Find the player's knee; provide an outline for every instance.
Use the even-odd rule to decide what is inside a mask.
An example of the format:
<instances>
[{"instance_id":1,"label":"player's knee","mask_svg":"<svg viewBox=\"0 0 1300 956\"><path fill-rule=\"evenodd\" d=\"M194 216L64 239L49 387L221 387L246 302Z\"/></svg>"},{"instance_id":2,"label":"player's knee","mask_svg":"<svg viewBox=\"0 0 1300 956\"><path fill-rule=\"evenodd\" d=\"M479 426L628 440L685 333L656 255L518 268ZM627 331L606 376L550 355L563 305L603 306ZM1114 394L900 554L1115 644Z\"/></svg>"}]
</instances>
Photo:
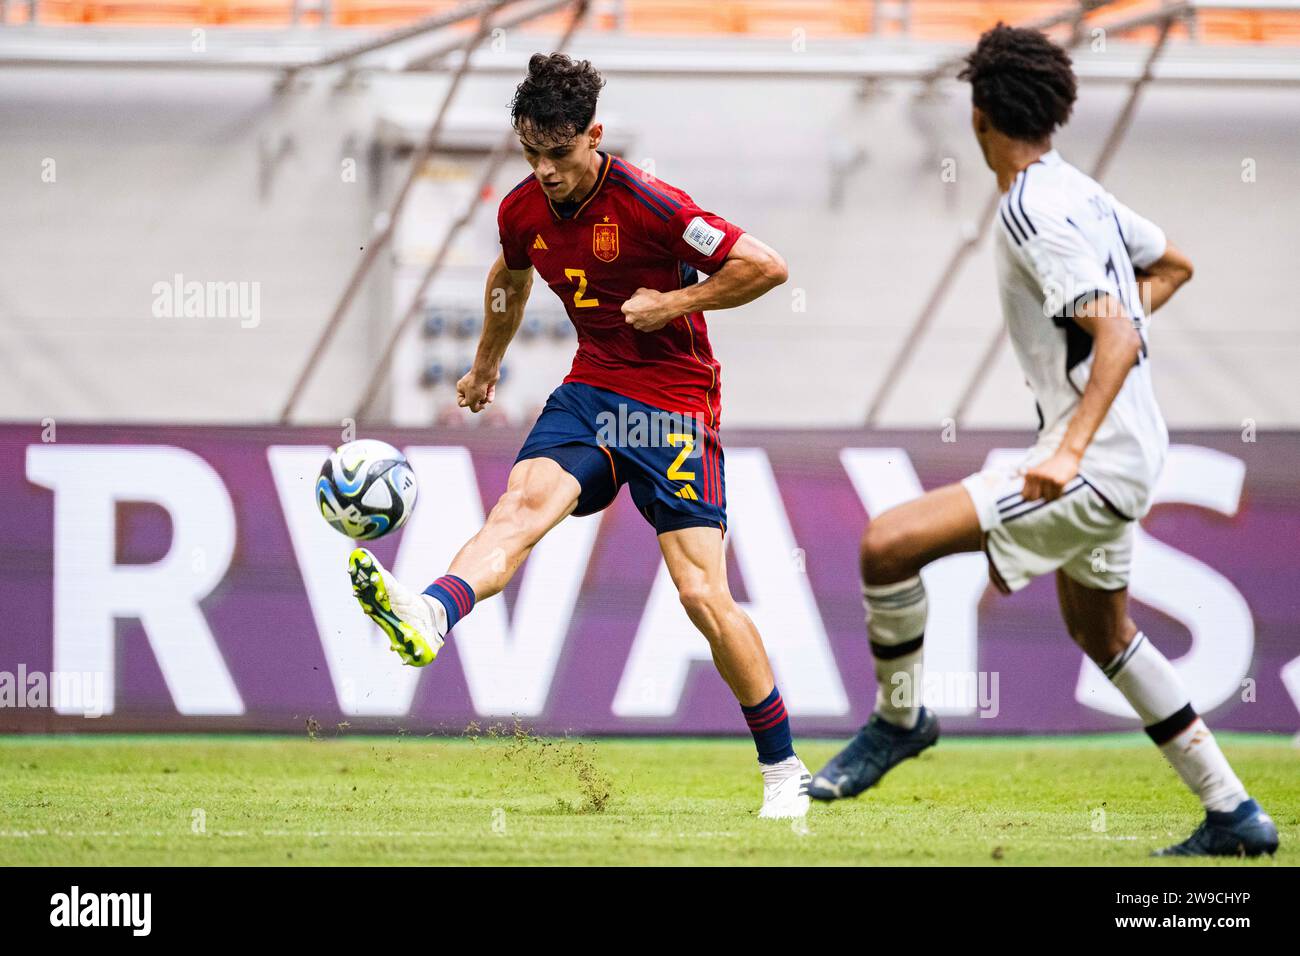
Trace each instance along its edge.
<instances>
[{"instance_id":1,"label":"player's knee","mask_svg":"<svg viewBox=\"0 0 1300 956\"><path fill-rule=\"evenodd\" d=\"M1100 635L1085 632L1074 638L1076 643L1089 659L1102 666L1111 660L1118 654L1122 647L1108 638Z\"/></svg>"},{"instance_id":2,"label":"player's knee","mask_svg":"<svg viewBox=\"0 0 1300 956\"><path fill-rule=\"evenodd\" d=\"M1092 626L1082 622L1067 622L1067 630L1074 643L1092 660L1100 666L1113 659L1129 643L1122 635L1109 628Z\"/></svg>"},{"instance_id":3,"label":"player's knee","mask_svg":"<svg viewBox=\"0 0 1300 956\"><path fill-rule=\"evenodd\" d=\"M726 589L705 580L683 584L679 589L679 598L689 617L710 639L720 630L717 626L727 612L731 599Z\"/></svg>"},{"instance_id":4,"label":"player's knee","mask_svg":"<svg viewBox=\"0 0 1300 956\"><path fill-rule=\"evenodd\" d=\"M525 485L505 491L490 513L489 523L509 536L536 540L545 532L547 523L545 513L546 497L539 490Z\"/></svg>"},{"instance_id":5,"label":"player's knee","mask_svg":"<svg viewBox=\"0 0 1300 956\"><path fill-rule=\"evenodd\" d=\"M1104 628L1089 636L1089 643L1082 648L1094 660L1103 665L1122 653L1131 643L1139 632L1131 618L1125 618L1113 626Z\"/></svg>"},{"instance_id":6,"label":"player's knee","mask_svg":"<svg viewBox=\"0 0 1300 956\"><path fill-rule=\"evenodd\" d=\"M684 608L693 616L697 613L707 612L716 604L718 589L707 582L700 581L683 584L679 589L679 598Z\"/></svg>"},{"instance_id":7,"label":"player's knee","mask_svg":"<svg viewBox=\"0 0 1300 956\"><path fill-rule=\"evenodd\" d=\"M918 569L913 567L906 548L906 536L894 521L880 520L869 524L862 538L860 549L860 567L863 582L870 585L891 584L915 574Z\"/></svg>"}]
</instances>

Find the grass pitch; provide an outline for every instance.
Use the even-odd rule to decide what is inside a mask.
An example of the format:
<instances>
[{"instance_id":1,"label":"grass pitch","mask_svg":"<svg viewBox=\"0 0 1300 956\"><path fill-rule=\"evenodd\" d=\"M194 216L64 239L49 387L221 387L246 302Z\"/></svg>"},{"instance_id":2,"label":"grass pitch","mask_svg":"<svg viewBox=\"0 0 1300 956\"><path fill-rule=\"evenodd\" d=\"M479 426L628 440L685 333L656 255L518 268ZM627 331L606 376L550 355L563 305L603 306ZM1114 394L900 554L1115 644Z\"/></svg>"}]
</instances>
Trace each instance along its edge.
<instances>
[{"instance_id":1,"label":"grass pitch","mask_svg":"<svg viewBox=\"0 0 1300 956\"><path fill-rule=\"evenodd\" d=\"M466 739L399 737L20 737L0 738L0 865L566 864L1117 865L1180 865L1179 861L1149 861L1147 851L1188 836L1202 812L1152 746L1139 735L1061 738L949 739L891 772L879 787L853 801L814 806L805 826L756 819L761 787L749 740L556 740L509 732ZM1221 734L1221 740L1237 771L1279 825L1283 844L1274 860L1211 862L1220 865L1274 866L1291 864L1300 842L1300 753L1286 738ZM840 741L804 741L800 753L814 771L839 747Z\"/></svg>"}]
</instances>

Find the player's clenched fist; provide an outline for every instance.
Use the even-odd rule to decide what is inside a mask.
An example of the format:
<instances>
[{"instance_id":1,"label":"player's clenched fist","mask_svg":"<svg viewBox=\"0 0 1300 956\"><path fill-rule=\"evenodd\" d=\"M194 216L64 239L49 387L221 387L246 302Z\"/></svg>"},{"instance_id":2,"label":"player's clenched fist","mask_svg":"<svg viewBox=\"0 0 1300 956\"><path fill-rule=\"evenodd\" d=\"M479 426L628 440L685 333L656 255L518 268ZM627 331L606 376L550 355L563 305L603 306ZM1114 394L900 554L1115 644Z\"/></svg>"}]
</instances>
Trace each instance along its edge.
<instances>
[{"instance_id":1,"label":"player's clenched fist","mask_svg":"<svg viewBox=\"0 0 1300 956\"><path fill-rule=\"evenodd\" d=\"M1026 470L1022 494L1023 500L1028 501L1040 499L1051 501L1061 496L1065 487L1079 473L1080 457L1065 449L1060 449L1051 457L1039 464Z\"/></svg>"},{"instance_id":2,"label":"player's clenched fist","mask_svg":"<svg viewBox=\"0 0 1300 956\"><path fill-rule=\"evenodd\" d=\"M651 289L640 288L622 304L621 308L627 323L642 332L652 332L664 327L681 313L674 309L667 294Z\"/></svg>"},{"instance_id":3,"label":"player's clenched fist","mask_svg":"<svg viewBox=\"0 0 1300 956\"><path fill-rule=\"evenodd\" d=\"M496 372L484 373L472 367L469 372L458 381L457 386L458 406L468 408L472 413L477 413L494 400L496 384L500 375Z\"/></svg>"}]
</instances>

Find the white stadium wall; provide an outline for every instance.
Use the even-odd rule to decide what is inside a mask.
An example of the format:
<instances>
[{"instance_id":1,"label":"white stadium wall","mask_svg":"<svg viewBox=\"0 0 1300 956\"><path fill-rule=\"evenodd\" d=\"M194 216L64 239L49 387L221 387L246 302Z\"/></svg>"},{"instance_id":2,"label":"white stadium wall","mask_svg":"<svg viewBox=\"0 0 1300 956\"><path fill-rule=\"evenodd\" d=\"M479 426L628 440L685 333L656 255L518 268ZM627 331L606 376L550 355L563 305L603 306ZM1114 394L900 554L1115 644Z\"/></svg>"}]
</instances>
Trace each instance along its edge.
<instances>
[{"instance_id":1,"label":"white stadium wall","mask_svg":"<svg viewBox=\"0 0 1300 956\"><path fill-rule=\"evenodd\" d=\"M14 70L0 87L0 262L0 318L7 374L0 376L0 419L256 422L274 419L366 240L371 219L394 185L374 186L367 156L380 111L402 106L431 113L446 79L384 77L342 92L323 77L277 96L266 76L151 72ZM852 426L862 423L871 396L959 236L993 188L969 134L966 88L951 83L943 99L917 112L913 84L887 84L865 99L850 81L710 80L613 76L602 107L624 127L634 163L652 159L655 173L777 247L790 260L791 281L754 305L710 318L715 350L723 364L725 421L731 425ZM1128 203L1160 223L1198 266L1195 282L1156 318L1151 340L1159 393L1171 424L1182 426L1300 425L1300 395L1293 386L1300 345L1289 288L1300 238L1300 97L1293 89L1157 86L1150 88L1105 183ZM999 321L988 242L962 271L883 417L884 424L939 428ZM303 398L301 420L330 423L350 413L395 303L387 264L360 299ZM234 318L162 318L154 316L155 285L179 274L191 281L259 283L260 311L254 328ZM1125 94L1121 86L1085 84L1074 121L1057 142L1066 158L1089 169ZM1032 403L1007 351L973 405L972 424L1019 427L1033 422ZM498 110L504 127L513 80L502 76L470 79L457 108L476 115ZM544 390L555 362L532 363L518 356L511 387ZM510 157L497 185L507 187L527 173L521 158ZM836 163L846 169L840 203L832 204ZM943 160L955 159L956 181L944 182ZM341 174L346 159L356 160L356 183Z\"/></svg>"}]
</instances>

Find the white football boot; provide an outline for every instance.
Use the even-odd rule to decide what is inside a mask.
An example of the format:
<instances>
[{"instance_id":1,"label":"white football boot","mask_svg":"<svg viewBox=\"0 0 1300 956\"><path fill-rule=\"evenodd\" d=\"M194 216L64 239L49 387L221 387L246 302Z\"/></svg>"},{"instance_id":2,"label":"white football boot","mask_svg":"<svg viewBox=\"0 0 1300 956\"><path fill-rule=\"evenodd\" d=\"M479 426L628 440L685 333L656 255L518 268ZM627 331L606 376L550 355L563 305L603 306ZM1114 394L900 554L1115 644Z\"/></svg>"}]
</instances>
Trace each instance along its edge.
<instances>
[{"instance_id":1,"label":"white football boot","mask_svg":"<svg viewBox=\"0 0 1300 956\"><path fill-rule=\"evenodd\" d=\"M421 592L414 592L402 585L384 568L373 554L364 548L359 548L350 553L349 568L354 593L363 610L389 637L393 649L406 664L419 667L431 663L443 645L448 628L446 610L439 601Z\"/></svg>"},{"instance_id":2,"label":"white football boot","mask_svg":"<svg viewBox=\"0 0 1300 956\"><path fill-rule=\"evenodd\" d=\"M764 780L764 800L758 816L763 819L797 819L807 816L810 804L809 787L812 777L807 768L796 755L774 764L759 764Z\"/></svg>"}]
</instances>

